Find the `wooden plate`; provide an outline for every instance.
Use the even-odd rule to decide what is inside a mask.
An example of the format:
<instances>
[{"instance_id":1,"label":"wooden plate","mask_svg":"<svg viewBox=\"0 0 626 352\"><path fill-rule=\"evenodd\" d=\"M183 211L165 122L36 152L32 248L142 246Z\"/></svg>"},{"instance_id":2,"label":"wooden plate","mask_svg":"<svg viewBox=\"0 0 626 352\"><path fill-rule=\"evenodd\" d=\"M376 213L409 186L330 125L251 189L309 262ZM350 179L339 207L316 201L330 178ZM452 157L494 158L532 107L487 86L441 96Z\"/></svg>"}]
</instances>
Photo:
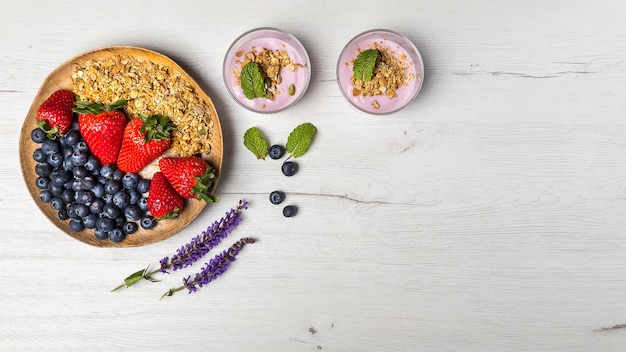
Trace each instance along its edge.
<instances>
[{"instance_id":1,"label":"wooden plate","mask_svg":"<svg viewBox=\"0 0 626 352\"><path fill-rule=\"evenodd\" d=\"M185 200L185 206L178 219L161 221L153 230L145 230L140 227L136 233L129 235L119 243L114 243L108 240L99 240L94 237L93 230L86 229L80 232L76 232L69 230L69 220L62 221L58 219L56 212L50 206L39 199L39 190L34 183L37 177L35 171L36 162L32 159L33 151L41 146L33 142L30 137L31 132L36 126L36 112L41 103L55 91L61 89L72 90L71 81L71 74L76 66L82 66L87 60L98 59L116 55L140 57L165 66L181 73L183 78L189 81L200 100L203 100L211 111L210 115L213 121L211 148L210 154L202 157L213 167L217 170L218 177L214 183L211 192L215 191L222 165L223 149L222 130L216 110L211 100L191 77L177 64L169 58L159 53L142 48L123 46L101 48L84 53L69 60L57 68L45 79L34 100L22 126L19 143L20 161L24 180L33 199L40 209L53 224L72 237L90 245L100 247L134 247L154 243L171 237L189 225L199 214L205 206L204 201L194 200Z\"/></svg>"}]
</instances>

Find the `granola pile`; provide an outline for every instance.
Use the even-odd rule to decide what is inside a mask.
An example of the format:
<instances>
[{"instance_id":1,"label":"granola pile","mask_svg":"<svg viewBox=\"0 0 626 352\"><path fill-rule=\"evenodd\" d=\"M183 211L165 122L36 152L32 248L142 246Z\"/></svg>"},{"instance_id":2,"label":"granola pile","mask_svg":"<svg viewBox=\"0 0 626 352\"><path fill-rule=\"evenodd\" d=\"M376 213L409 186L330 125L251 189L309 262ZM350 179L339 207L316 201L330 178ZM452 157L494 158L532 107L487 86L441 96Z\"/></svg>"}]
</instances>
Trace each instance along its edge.
<instances>
[{"instance_id":1,"label":"granola pile","mask_svg":"<svg viewBox=\"0 0 626 352\"><path fill-rule=\"evenodd\" d=\"M172 133L171 151L182 156L190 156L196 154L208 154L211 150L211 142L213 123L211 108L196 93L190 81L179 71L141 57L121 55L115 55L100 59L87 61L83 65L75 67L71 77L73 89L79 100L108 105L120 99L129 100L124 109L127 116L132 117L141 114L149 115L160 114L168 116L176 126L176 130Z\"/></svg>"},{"instance_id":2,"label":"granola pile","mask_svg":"<svg viewBox=\"0 0 626 352\"><path fill-rule=\"evenodd\" d=\"M373 48L378 50L380 54L374 70L374 73L371 80L367 81L358 80L352 75L351 82L354 87L352 92L353 96L385 96L389 98L393 98L397 97L397 89L411 82L415 78L413 74L406 74L408 71L407 57L403 54L399 56L388 48L376 43ZM375 100L373 104L375 108L379 107Z\"/></svg>"},{"instance_id":3,"label":"granola pile","mask_svg":"<svg viewBox=\"0 0 626 352\"><path fill-rule=\"evenodd\" d=\"M260 67L266 81L267 91L265 98L273 101L282 90L278 89L278 85L283 82L280 72L282 68L286 68L293 72L300 68L305 66L294 61L285 50L269 50L265 48L258 50L253 47L251 51L246 52L242 51L238 51L235 56L244 59L236 61L242 69L248 62L256 62ZM240 78L241 70L233 69L233 73L237 79L238 84L241 84Z\"/></svg>"}]
</instances>

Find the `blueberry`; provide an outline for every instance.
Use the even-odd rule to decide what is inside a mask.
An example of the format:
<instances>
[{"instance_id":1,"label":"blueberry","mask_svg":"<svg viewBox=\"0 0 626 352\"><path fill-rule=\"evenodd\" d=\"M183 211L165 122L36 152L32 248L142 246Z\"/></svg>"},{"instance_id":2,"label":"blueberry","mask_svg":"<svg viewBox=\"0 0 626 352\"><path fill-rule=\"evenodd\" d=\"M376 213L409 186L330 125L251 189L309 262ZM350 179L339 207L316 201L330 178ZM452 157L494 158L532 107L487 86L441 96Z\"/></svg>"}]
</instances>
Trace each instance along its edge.
<instances>
[{"instance_id":1,"label":"blueberry","mask_svg":"<svg viewBox=\"0 0 626 352\"><path fill-rule=\"evenodd\" d=\"M121 182L122 182L123 187L129 190L135 189L137 187L139 180L139 176L135 173L126 173L122 178Z\"/></svg>"},{"instance_id":2,"label":"blueberry","mask_svg":"<svg viewBox=\"0 0 626 352\"><path fill-rule=\"evenodd\" d=\"M142 179L138 182L137 186L137 190L141 193L147 193L149 190L150 184L150 180L148 179Z\"/></svg>"},{"instance_id":3,"label":"blueberry","mask_svg":"<svg viewBox=\"0 0 626 352\"><path fill-rule=\"evenodd\" d=\"M107 232L113 229L115 224L114 220L107 217L99 217L97 221L96 222L96 229Z\"/></svg>"},{"instance_id":4,"label":"blueberry","mask_svg":"<svg viewBox=\"0 0 626 352\"><path fill-rule=\"evenodd\" d=\"M125 234L120 227L117 227L108 232L108 237L111 242L117 243L120 242L125 238Z\"/></svg>"},{"instance_id":5,"label":"blueberry","mask_svg":"<svg viewBox=\"0 0 626 352\"><path fill-rule=\"evenodd\" d=\"M114 171L112 177L113 175L113 180L120 182L121 182L123 177L125 174L125 173L118 169Z\"/></svg>"},{"instance_id":6,"label":"blueberry","mask_svg":"<svg viewBox=\"0 0 626 352\"><path fill-rule=\"evenodd\" d=\"M96 227L96 223L99 218L98 215L92 213L83 218L83 223L86 229L93 229Z\"/></svg>"},{"instance_id":7,"label":"blueberry","mask_svg":"<svg viewBox=\"0 0 626 352\"><path fill-rule=\"evenodd\" d=\"M50 175L52 171L52 167L46 163L38 163L35 167L35 172L37 175L45 177L50 176Z\"/></svg>"},{"instance_id":8,"label":"blueberry","mask_svg":"<svg viewBox=\"0 0 626 352\"><path fill-rule=\"evenodd\" d=\"M91 213L90 209L87 205L81 204L77 204L75 210L76 217L83 218L90 214Z\"/></svg>"},{"instance_id":9,"label":"blueberry","mask_svg":"<svg viewBox=\"0 0 626 352\"><path fill-rule=\"evenodd\" d=\"M72 203L68 205L67 210L68 216L73 219L77 219L80 218L76 213L76 208L77 210L78 204L76 203Z\"/></svg>"},{"instance_id":10,"label":"blueberry","mask_svg":"<svg viewBox=\"0 0 626 352\"><path fill-rule=\"evenodd\" d=\"M70 159L72 154L73 154L73 149L69 147L66 147L62 149L62 154L64 158L64 160L68 160Z\"/></svg>"},{"instance_id":11,"label":"blueberry","mask_svg":"<svg viewBox=\"0 0 626 352\"><path fill-rule=\"evenodd\" d=\"M40 192L39 195L40 200L46 203L50 202L50 201L53 197L52 193L48 190L44 190Z\"/></svg>"},{"instance_id":12,"label":"blueberry","mask_svg":"<svg viewBox=\"0 0 626 352\"><path fill-rule=\"evenodd\" d=\"M74 151L85 152L89 151L89 148L87 144L84 140L79 140L73 147Z\"/></svg>"},{"instance_id":13,"label":"blueberry","mask_svg":"<svg viewBox=\"0 0 626 352\"><path fill-rule=\"evenodd\" d=\"M108 231L106 231L99 229L96 228L94 231L94 236L99 240L104 240L108 239Z\"/></svg>"},{"instance_id":14,"label":"blueberry","mask_svg":"<svg viewBox=\"0 0 626 352\"><path fill-rule=\"evenodd\" d=\"M101 198L104 196L105 192L105 188L103 184L101 183L96 183L91 190L97 198Z\"/></svg>"},{"instance_id":15,"label":"blueberry","mask_svg":"<svg viewBox=\"0 0 626 352\"><path fill-rule=\"evenodd\" d=\"M82 137L79 131L77 130L71 130L66 133L64 138L65 140L65 145L69 147L72 147L80 141L81 141Z\"/></svg>"},{"instance_id":16,"label":"blueberry","mask_svg":"<svg viewBox=\"0 0 626 352\"><path fill-rule=\"evenodd\" d=\"M122 187L121 186L120 182L119 182L115 180L109 180L105 185L105 193L112 195L113 195L120 191Z\"/></svg>"},{"instance_id":17,"label":"blueberry","mask_svg":"<svg viewBox=\"0 0 626 352\"><path fill-rule=\"evenodd\" d=\"M60 198L67 204L68 204L72 203L75 199L75 193L73 190L69 189L64 189L60 196Z\"/></svg>"},{"instance_id":18,"label":"blueberry","mask_svg":"<svg viewBox=\"0 0 626 352\"><path fill-rule=\"evenodd\" d=\"M108 204L112 203L112 201L113 195L109 194L110 193L106 193L100 198L104 200L106 204Z\"/></svg>"},{"instance_id":19,"label":"blueberry","mask_svg":"<svg viewBox=\"0 0 626 352\"><path fill-rule=\"evenodd\" d=\"M95 195L90 191L77 191L75 194L75 198L77 203L82 204L89 206L95 199Z\"/></svg>"},{"instance_id":20,"label":"blueberry","mask_svg":"<svg viewBox=\"0 0 626 352\"><path fill-rule=\"evenodd\" d=\"M46 134L41 128L37 128L31 131L31 139L36 143L43 143L47 138Z\"/></svg>"},{"instance_id":21,"label":"blueberry","mask_svg":"<svg viewBox=\"0 0 626 352\"><path fill-rule=\"evenodd\" d=\"M138 229L138 225L134 222L126 222L122 225L122 229L125 234L128 235L135 233Z\"/></svg>"},{"instance_id":22,"label":"blueberry","mask_svg":"<svg viewBox=\"0 0 626 352\"><path fill-rule=\"evenodd\" d=\"M88 157L88 153L85 151L74 151L74 152L71 156L71 160L74 166L83 166L87 163Z\"/></svg>"},{"instance_id":23,"label":"blueberry","mask_svg":"<svg viewBox=\"0 0 626 352\"><path fill-rule=\"evenodd\" d=\"M71 161L71 158L66 158L64 162L63 167L64 170L72 172L74 167Z\"/></svg>"},{"instance_id":24,"label":"blueberry","mask_svg":"<svg viewBox=\"0 0 626 352\"><path fill-rule=\"evenodd\" d=\"M96 198L89 206L91 213L96 214L98 215L103 213L104 209L104 207L106 204L104 200L100 198Z\"/></svg>"},{"instance_id":25,"label":"blueberry","mask_svg":"<svg viewBox=\"0 0 626 352\"><path fill-rule=\"evenodd\" d=\"M54 197L49 201L50 206L52 209L57 211L63 208L64 207L64 203L62 199L58 197Z\"/></svg>"},{"instance_id":26,"label":"blueberry","mask_svg":"<svg viewBox=\"0 0 626 352\"><path fill-rule=\"evenodd\" d=\"M117 206L118 208L122 209L126 208L129 204L130 198L129 193L124 190L122 190L116 193L115 193L112 200L113 204Z\"/></svg>"},{"instance_id":27,"label":"blueberry","mask_svg":"<svg viewBox=\"0 0 626 352\"><path fill-rule=\"evenodd\" d=\"M147 230L151 229L155 227L157 223L151 215L144 215L140 220L140 225L143 229L147 229Z\"/></svg>"},{"instance_id":28,"label":"blueberry","mask_svg":"<svg viewBox=\"0 0 626 352\"><path fill-rule=\"evenodd\" d=\"M100 165L99 161L95 156L91 155L89 155L85 164L84 163L85 168L93 173L95 171L100 169Z\"/></svg>"},{"instance_id":29,"label":"blueberry","mask_svg":"<svg viewBox=\"0 0 626 352\"><path fill-rule=\"evenodd\" d=\"M80 219L71 219L69 223L69 227L72 231L77 232L78 232L82 231L85 227L83 223Z\"/></svg>"},{"instance_id":30,"label":"blueberry","mask_svg":"<svg viewBox=\"0 0 626 352\"><path fill-rule=\"evenodd\" d=\"M88 176L83 178L80 181L81 186L83 190L92 190L95 185L97 182L92 178Z\"/></svg>"},{"instance_id":31,"label":"blueberry","mask_svg":"<svg viewBox=\"0 0 626 352\"><path fill-rule=\"evenodd\" d=\"M121 228L126 221L126 219L124 215L121 215L114 219L115 225L116 227L120 227Z\"/></svg>"},{"instance_id":32,"label":"blueberry","mask_svg":"<svg viewBox=\"0 0 626 352\"><path fill-rule=\"evenodd\" d=\"M49 155L48 154L47 160L46 162L53 168L60 168L63 164L64 159L63 158L61 153L57 153Z\"/></svg>"},{"instance_id":33,"label":"blueberry","mask_svg":"<svg viewBox=\"0 0 626 352\"><path fill-rule=\"evenodd\" d=\"M110 180L105 177L101 175L100 174L97 178L98 182L104 185L105 184Z\"/></svg>"},{"instance_id":34,"label":"blueberry","mask_svg":"<svg viewBox=\"0 0 626 352\"><path fill-rule=\"evenodd\" d=\"M37 148L33 153L33 159L36 161L40 163L42 163L47 161L47 156L43 151L41 148Z\"/></svg>"},{"instance_id":35,"label":"blueberry","mask_svg":"<svg viewBox=\"0 0 626 352\"><path fill-rule=\"evenodd\" d=\"M49 155L53 154L58 153L61 151L61 147L58 141L50 139L46 139L42 144L41 148L45 154Z\"/></svg>"},{"instance_id":36,"label":"blueberry","mask_svg":"<svg viewBox=\"0 0 626 352\"><path fill-rule=\"evenodd\" d=\"M81 183L79 179L74 179L71 183L71 189L77 192L83 190L82 187Z\"/></svg>"},{"instance_id":37,"label":"blueberry","mask_svg":"<svg viewBox=\"0 0 626 352\"><path fill-rule=\"evenodd\" d=\"M65 184L63 183L51 181L48 186L48 190L50 191L53 196L57 197L61 196L62 193L65 189Z\"/></svg>"},{"instance_id":38,"label":"blueberry","mask_svg":"<svg viewBox=\"0 0 626 352\"><path fill-rule=\"evenodd\" d=\"M124 214L126 218L132 221L136 221L138 220L143 216L145 212L137 205L132 205L132 204L127 206L124 210Z\"/></svg>"},{"instance_id":39,"label":"blueberry","mask_svg":"<svg viewBox=\"0 0 626 352\"><path fill-rule=\"evenodd\" d=\"M36 184L37 188L42 189L47 189L47 188L49 184L50 180L48 177L44 177L40 176L36 179Z\"/></svg>"},{"instance_id":40,"label":"blueberry","mask_svg":"<svg viewBox=\"0 0 626 352\"><path fill-rule=\"evenodd\" d=\"M136 205L142 197L142 195L137 189L133 189L128 191L129 197L130 195L129 203L132 204Z\"/></svg>"},{"instance_id":41,"label":"blueberry","mask_svg":"<svg viewBox=\"0 0 626 352\"><path fill-rule=\"evenodd\" d=\"M270 202L273 204L281 204L284 199L284 193L280 191L274 191L270 193L269 198Z\"/></svg>"},{"instance_id":42,"label":"blueberry","mask_svg":"<svg viewBox=\"0 0 626 352\"><path fill-rule=\"evenodd\" d=\"M282 166L282 173L286 176L292 176L297 172L298 168L298 164L294 162L288 161L289 162L284 162Z\"/></svg>"},{"instance_id":43,"label":"blueberry","mask_svg":"<svg viewBox=\"0 0 626 352\"><path fill-rule=\"evenodd\" d=\"M103 214L107 217L114 219L120 216L121 212L120 208L119 208L113 204L109 203L107 203L103 208Z\"/></svg>"},{"instance_id":44,"label":"blueberry","mask_svg":"<svg viewBox=\"0 0 626 352\"><path fill-rule=\"evenodd\" d=\"M75 166L72 170L74 177L78 178L82 178L86 177L90 175L90 172L83 166Z\"/></svg>"},{"instance_id":45,"label":"blueberry","mask_svg":"<svg viewBox=\"0 0 626 352\"><path fill-rule=\"evenodd\" d=\"M62 183L66 183L71 181L73 177L71 173L66 170L61 169L57 169L52 171L50 175L50 179L54 182Z\"/></svg>"},{"instance_id":46,"label":"blueberry","mask_svg":"<svg viewBox=\"0 0 626 352\"><path fill-rule=\"evenodd\" d=\"M62 208L58 210L57 214L57 218L60 220L65 220L69 218L68 213L66 208Z\"/></svg>"},{"instance_id":47,"label":"blueberry","mask_svg":"<svg viewBox=\"0 0 626 352\"><path fill-rule=\"evenodd\" d=\"M269 151L269 155L271 159L280 159L284 154L285 150L283 146L279 145L274 145L270 147Z\"/></svg>"},{"instance_id":48,"label":"blueberry","mask_svg":"<svg viewBox=\"0 0 626 352\"><path fill-rule=\"evenodd\" d=\"M286 217L292 217L296 215L297 211L298 210L296 206L290 205L283 207L283 215Z\"/></svg>"},{"instance_id":49,"label":"blueberry","mask_svg":"<svg viewBox=\"0 0 626 352\"><path fill-rule=\"evenodd\" d=\"M108 179L112 179L113 177L113 173L116 169L116 166L113 164L109 164L101 167L100 171L100 175Z\"/></svg>"},{"instance_id":50,"label":"blueberry","mask_svg":"<svg viewBox=\"0 0 626 352\"><path fill-rule=\"evenodd\" d=\"M144 212L148 211L147 200L147 198L146 197L142 197L138 202L137 204L141 210L145 211Z\"/></svg>"}]
</instances>

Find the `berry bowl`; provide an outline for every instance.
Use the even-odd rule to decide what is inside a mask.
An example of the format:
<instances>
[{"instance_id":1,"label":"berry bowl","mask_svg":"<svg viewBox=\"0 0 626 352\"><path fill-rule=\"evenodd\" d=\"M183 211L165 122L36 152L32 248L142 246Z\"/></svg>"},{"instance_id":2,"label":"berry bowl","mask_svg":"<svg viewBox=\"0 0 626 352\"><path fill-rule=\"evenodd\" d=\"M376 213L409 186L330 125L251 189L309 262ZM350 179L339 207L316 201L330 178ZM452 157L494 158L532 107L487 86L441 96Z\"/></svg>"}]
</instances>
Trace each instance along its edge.
<instances>
[{"instance_id":1,"label":"berry bowl","mask_svg":"<svg viewBox=\"0 0 626 352\"><path fill-rule=\"evenodd\" d=\"M416 98L423 84L424 72L424 65L419 51L409 39L393 31L380 29L376 29L361 33L352 39L344 48L339 57L337 65L337 79L341 92L350 105L360 111L371 114L380 115L390 114L401 110Z\"/></svg>"},{"instance_id":2,"label":"berry bowl","mask_svg":"<svg viewBox=\"0 0 626 352\"><path fill-rule=\"evenodd\" d=\"M87 153L89 149L73 126L63 137L51 140L38 131L37 112L54 92L61 90L71 91L77 100L100 101L107 105L118 99L129 100L124 109L127 119L141 114L153 114L156 105L163 109L172 104L158 103L155 94L165 94L151 85L139 91L130 91L122 86L110 92L110 96L97 90L87 95L87 86L81 88L80 82L89 82L87 75L92 75L99 83L103 79L118 79L126 77L128 64L135 68L134 77L138 80L162 79L168 90L184 91L192 102L179 111L184 115L178 121L174 135L195 125L207 127L202 130L207 139L189 141L173 136L171 146L163 156L181 156L181 151L176 145L208 147L197 154L215 169L215 175L219 175L222 166L223 148L222 131L217 113L211 100L182 68L166 56L148 49L124 46L116 46L92 50L74 57L57 67L43 82L23 122L19 142L19 154L23 178L30 194L39 210L59 229L77 240L96 247L135 247L162 241L180 232L199 215L207 203L196 199L185 199L177 218L155 222L139 220L140 214L148 215L141 206L149 193L149 186L141 180L151 179L159 167L156 161L136 174L141 177L127 178L129 174L95 163ZM105 216L115 220L115 226L109 221L101 221ZM116 67L115 75L109 77L110 67ZM210 189L212 193L217 185L217 178ZM187 112L196 114L192 120L188 118ZM96 233L98 223L102 224L100 233ZM59 154L60 161L50 157ZM157 70L154 75L144 70ZM105 223L108 237L104 239ZM97 67L107 67L103 71ZM72 197L70 190L75 191Z\"/></svg>"},{"instance_id":3,"label":"berry bowl","mask_svg":"<svg viewBox=\"0 0 626 352\"><path fill-rule=\"evenodd\" d=\"M298 39L289 33L275 28L264 27L251 30L242 34L230 46L225 56L223 64L223 76L226 87L233 99L241 106L251 111L259 113L273 113L286 109L300 100L308 88L311 73L310 62L307 52Z\"/></svg>"}]
</instances>

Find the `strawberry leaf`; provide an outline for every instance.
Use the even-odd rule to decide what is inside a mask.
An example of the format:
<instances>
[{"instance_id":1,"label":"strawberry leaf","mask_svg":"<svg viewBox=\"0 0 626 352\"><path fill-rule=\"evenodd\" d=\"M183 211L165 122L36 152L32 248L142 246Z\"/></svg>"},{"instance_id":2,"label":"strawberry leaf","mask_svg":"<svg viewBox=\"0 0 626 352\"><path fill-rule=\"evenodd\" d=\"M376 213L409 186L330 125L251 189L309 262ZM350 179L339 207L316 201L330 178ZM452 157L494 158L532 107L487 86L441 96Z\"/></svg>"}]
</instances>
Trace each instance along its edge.
<instances>
[{"instance_id":1,"label":"strawberry leaf","mask_svg":"<svg viewBox=\"0 0 626 352\"><path fill-rule=\"evenodd\" d=\"M300 125L295 128L290 134L287 141L285 148L286 152L290 154L289 158L293 157L296 158L304 155L309 148L314 136L316 133L316 127L310 123L307 122Z\"/></svg>"},{"instance_id":2,"label":"strawberry leaf","mask_svg":"<svg viewBox=\"0 0 626 352\"><path fill-rule=\"evenodd\" d=\"M245 132L244 137L244 145L248 149L259 159L265 159L268 153L269 148L267 142L259 130L255 127L251 127Z\"/></svg>"}]
</instances>

